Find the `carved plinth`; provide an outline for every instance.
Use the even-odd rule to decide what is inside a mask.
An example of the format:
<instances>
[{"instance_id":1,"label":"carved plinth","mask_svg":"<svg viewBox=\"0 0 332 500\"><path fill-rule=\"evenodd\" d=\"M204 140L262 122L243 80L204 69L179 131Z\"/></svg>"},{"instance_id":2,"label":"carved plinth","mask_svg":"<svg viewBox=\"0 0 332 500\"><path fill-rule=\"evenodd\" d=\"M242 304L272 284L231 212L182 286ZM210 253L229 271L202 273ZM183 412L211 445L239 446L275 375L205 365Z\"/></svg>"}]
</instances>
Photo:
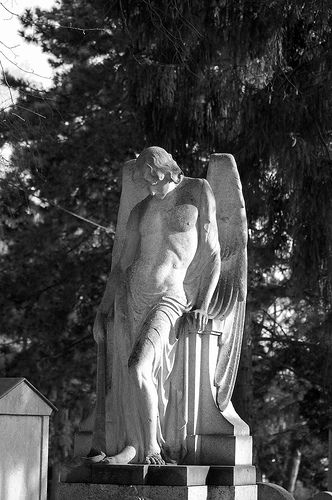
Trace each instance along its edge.
<instances>
[{"instance_id":1,"label":"carved plinth","mask_svg":"<svg viewBox=\"0 0 332 500\"><path fill-rule=\"evenodd\" d=\"M183 463L190 464L213 465L252 465L252 439L249 433L249 427L234 410L231 402L222 413L218 408L216 402L216 389L214 385L214 373L219 349L219 345L222 341L223 321L210 321L207 329L201 336L194 332L188 332L186 339L186 365L188 369L187 399L188 403L187 446L188 452Z\"/></svg>"},{"instance_id":2,"label":"carved plinth","mask_svg":"<svg viewBox=\"0 0 332 500\"><path fill-rule=\"evenodd\" d=\"M68 467L63 468L61 479L58 490L58 500L92 500L133 499L145 498L151 500L176 500L257 500L256 474L254 466L202 466L168 465L164 466L142 465L121 465L85 464L78 467Z\"/></svg>"},{"instance_id":3,"label":"carved plinth","mask_svg":"<svg viewBox=\"0 0 332 500\"><path fill-rule=\"evenodd\" d=\"M61 479L63 482L74 483L109 484L120 485L147 485L170 486L235 486L252 485L256 483L256 472L254 466L205 466L167 465L163 466L145 465L112 465L96 464L92 465L88 464L77 467L67 467L63 469Z\"/></svg>"},{"instance_id":4,"label":"carved plinth","mask_svg":"<svg viewBox=\"0 0 332 500\"><path fill-rule=\"evenodd\" d=\"M226 465L230 466L245 465L252 466L252 438L249 432L249 427L234 410L231 402L222 413L218 408L216 402L216 389L214 385L214 371L218 354L219 344L222 340L223 321L209 321L206 331L201 335L196 332L187 331L184 341L185 345L184 351L187 381L186 385L187 389L186 399L187 403L187 454L184 459L184 464L191 465ZM82 424L80 432L75 435L75 443L74 450L75 456L85 456L89 451L91 447L93 415Z\"/></svg>"},{"instance_id":5,"label":"carved plinth","mask_svg":"<svg viewBox=\"0 0 332 500\"><path fill-rule=\"evenodd\" d=\"M135 486L137 485L126 486L99 484L67 483L60 483L57 494L57 500L142 500L140 499L149 500L257 500L257 486Z\"/></svg>"}]
</instances>

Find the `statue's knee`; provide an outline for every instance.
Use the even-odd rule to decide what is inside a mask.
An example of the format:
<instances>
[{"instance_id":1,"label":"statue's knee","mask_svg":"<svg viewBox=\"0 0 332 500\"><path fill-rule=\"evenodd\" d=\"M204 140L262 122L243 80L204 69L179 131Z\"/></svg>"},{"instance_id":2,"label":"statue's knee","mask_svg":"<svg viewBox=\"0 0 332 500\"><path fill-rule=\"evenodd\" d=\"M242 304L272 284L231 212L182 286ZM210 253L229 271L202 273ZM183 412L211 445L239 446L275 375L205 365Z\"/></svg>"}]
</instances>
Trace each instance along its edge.
<instances>
[{"instance_id":1,"label":"statue's knee","mask_svg":"<svg viewBox=\"0 0 332 500\"><path fill-rule=\"evenodd\" d=\"M130 358L128 364L128 366L129 374L133 381L139 385L142 385L143 382L148 379L148 370L146 366L142 365L139 361L135 361Z\"/></svg>"}]
</instances>

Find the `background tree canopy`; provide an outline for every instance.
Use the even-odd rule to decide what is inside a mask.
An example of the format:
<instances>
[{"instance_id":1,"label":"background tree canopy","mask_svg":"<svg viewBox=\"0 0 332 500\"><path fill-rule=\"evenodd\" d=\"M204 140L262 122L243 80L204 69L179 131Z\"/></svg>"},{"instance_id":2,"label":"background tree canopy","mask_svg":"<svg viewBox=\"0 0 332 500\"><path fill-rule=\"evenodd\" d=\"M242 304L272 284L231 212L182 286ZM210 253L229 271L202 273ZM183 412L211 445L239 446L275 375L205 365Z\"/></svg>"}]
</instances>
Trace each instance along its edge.
<instances>
[{"instance_id":1,"label":"background tree canopy","mask_svg":"<svg viewBox=\"0 0 332 500\"><path fill-rule=\"evenodd\" d=\"M293 457L303 454L299 477L304 483L325 488L328 412L331 407L331 340L332 226L331 95L332 75L331 46L332 9L329 1L254 0L173 1L143 0L58 0L51 11L27 11L22 19L22 34L28 42L40 44L49 55L55 74L52 87L45 92L3 73L3 83L19 92L18 101L0 115L0 145L10 144L13 152L10 163L4 166L0 180L1 198L1 350L0 365L2 376L26 376L61 410L54 420L52 436L52 461L62 460L70 453L73 431L94 400L95 348L90 327L110 269L112 244L119 197L120 165L150 144L167 148L189 176L203 176L211 152L231 152L236 158L242 180L249 221L249 297L243 357L235 399L239 412L251 422L256 446L256 464L271 481L290 487Z\"/></svg>"}]
</instances>

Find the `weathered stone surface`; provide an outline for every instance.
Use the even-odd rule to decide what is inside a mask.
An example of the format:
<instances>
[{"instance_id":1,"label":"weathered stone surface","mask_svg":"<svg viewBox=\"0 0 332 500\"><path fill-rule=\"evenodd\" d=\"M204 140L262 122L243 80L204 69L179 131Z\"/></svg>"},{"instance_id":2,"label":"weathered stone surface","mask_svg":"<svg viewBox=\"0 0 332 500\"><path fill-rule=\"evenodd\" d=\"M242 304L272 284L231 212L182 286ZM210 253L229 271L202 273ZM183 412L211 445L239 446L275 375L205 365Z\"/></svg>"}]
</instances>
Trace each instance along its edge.
<instances>
[{"instance_id":1,"label":"weathered stone surface","mask_svg":"<svg viewBox=\"0 0 332 500\"><path fill-rule=\"evenodd\" d=\"M209 472L209 467L199 466L171 466L149 466L146 478L146 484L150 485L179 486L206 486L207 477Z\"/></svg>"},{"instance_id":2,"label":"weathered stone surface","mask_svg":"<svg viewBox=\"0 0 332 500\"><path fill-rule=\"evenodd\" d=\"M101 484L131 485L142 485L146 484L146 478L148 471L148 465L121 465L111 466L100 464L91 466L92 483Z\"/></svg>"},{"instance_id":3,"label":"weathered stone surface","mask_svg":"<svg viewBox=\"0 0 332 500\"><path fill-rule=\"evenodd\" d=\"M257 500L257 486L158 486L122 486L97 484L65 483L60 483L57 494L57 500L156 500Z\"/></svg>"},{"instance_id":4,"label":"weathered stone surface","mask_svg":"<svg viewBox=\"0 0 332 500\"><path fill-rule=\"evenodd\" d=\"M174 465L157 466L137 465L108 465L98 464L94 465L84 464L77 467L66 466L62 468L61 481L71 483L87 483L102 484L125 485L146 485L177 486L222 485L220 486L252 485L256 483L256 471L254 466L196 466Z\"/></svg>"},{"instance_id":5,"label":"weathered stone surface","mask_svg":"<svg viewBox=\"0 0 332 500\"><path fill-rule=\"evenodd\" d=\"M248 485L246 486L212 486L208 487L208 491L207 500L257 500L257 485Z\"/></svg>"},{"instance_id":6,"label":"weathered stone surface","mask_svg":"<svg viewBox=\"0 0 332 500\"><path fill-rule=\"evenodd\" d=\"M50 416L53 410L56 410L53 404L44 397L29 381L24 378L0 378L0 410L1 414L19 415L46 416Z\"/></svg>"},{"instance_id":7,"label":"weathered stone surface","mask_svg":"<svg viewBox=\"0 0 332 500\"><path fill-rule=\"evenodd\" d=\"M1 378L0 384L0 500L46 500L48 449L48 433L49 417L55 407L24 378Z\"/></svg>"},{"instance_id":8,"label":"weathered stone surface","mask_svg":"<svg viewBox=\"0 0 332 500\"><path fill-rule=\"evenodd\" d=\"M78 483L66 484L63 483L58 486L57 500L144 500L207 500L207 486L193 486L189 487L183 486L137 486L135 485L129 486L94 484L82 484ZM233 500L231 497L224 499Z\"/></svg>"},{"instance_id":9,"label":"weathered stone surface","mask_svg":"<svg viewBox=\"0 0 332 500\"><path fill-rule=\"evenodd\" d=\"M209 485L233 486L244 485L252 485L256 484L256 468L253 466L211 466L208 474L206 484Z\"/></svg>"},{"instance_id":10,"label":"weathered stone surface","mask_svg":"<svg viewBox=\"0 0 332 500\"><path fill-rule=\"evenodd\" d=\"M294 500L294 497L287 491L283 488L281 486L269 483L258 483L258 500Z\"/></svg>"},{"instance_id":11,"label":"weathered stone surface","mask_svg":"<svg viewBox=\"0 0 332 500\"><path fill-rule=\"evenodd\" d=\"M207 434L205 435L200 435L194 436L197 440L196 452L202 465L236 465L251 465L252 461L252 436L239 435L235 436L231 435Z\"/></svg>"}]
</instances>

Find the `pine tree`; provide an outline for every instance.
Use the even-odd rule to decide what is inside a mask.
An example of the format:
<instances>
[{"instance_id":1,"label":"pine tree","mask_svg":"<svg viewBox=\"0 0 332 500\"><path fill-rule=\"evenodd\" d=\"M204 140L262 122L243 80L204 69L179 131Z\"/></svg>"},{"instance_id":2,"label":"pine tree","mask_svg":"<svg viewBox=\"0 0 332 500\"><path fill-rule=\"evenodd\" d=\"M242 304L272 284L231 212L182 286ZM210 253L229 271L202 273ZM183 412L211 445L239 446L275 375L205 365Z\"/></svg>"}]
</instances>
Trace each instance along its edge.
<instances>
[{"instance_id":1,"label":"pine tree","mask_svg":"<svg viewBox=\"0 0 332 500\"><path fill-rule=\"evenodd\" d=\"M69 415L57 425L67 428L63 422L77 422L93 398L94 356L90 325L108 273L119 195L119 172L123 160L131 158L145 146L155 144L170 150L189 176L203 176L210 152L231 152L236 158L243 184L249 223L249 289L248 316L238 396L245 416L252 415L257 440L258 463L264 463L264 451L259 438L259 427L269 428L273 406L266 404L277 386L286 398L295 395L295 418L306 422L310 429L324 416L331 395L327 359L331 352L331 251L332 247L331 166L331 8L328 1L295 3L288 0L252 1L156 1L62 1L49 12L38 9L26 13L22 20L25 39L41 45L50 56L55 73L53 86L44 93L8 76L8 84L20 91L17 105L1 115L0 140L14 146L11 166L1 180L2 202L2 250L1 261L4 289L1 302L4 313L0 321L7 361L4 373L26 375L47 394L52 394L56 405L70 408ZM249 348L254 354L254 387L241 383L241 374L251 375ZM304 388L293 392L288 387L287 368L295 387L304 379ZM306 401L315 396L319 415L312 414ZM65 456L71 443L57 445ZM102 226L98 227L71 215L68 211ZM287 436L286 456L293 446ZM283 314L273 317L274 309L281 309ZM264 406L270 409L270 418L263 411ZM277 481L273 466L270 475ZM318 375L317 365L325 367ZM303 401L296 400L299 391Z\"/></svg>"}]
</instances>

